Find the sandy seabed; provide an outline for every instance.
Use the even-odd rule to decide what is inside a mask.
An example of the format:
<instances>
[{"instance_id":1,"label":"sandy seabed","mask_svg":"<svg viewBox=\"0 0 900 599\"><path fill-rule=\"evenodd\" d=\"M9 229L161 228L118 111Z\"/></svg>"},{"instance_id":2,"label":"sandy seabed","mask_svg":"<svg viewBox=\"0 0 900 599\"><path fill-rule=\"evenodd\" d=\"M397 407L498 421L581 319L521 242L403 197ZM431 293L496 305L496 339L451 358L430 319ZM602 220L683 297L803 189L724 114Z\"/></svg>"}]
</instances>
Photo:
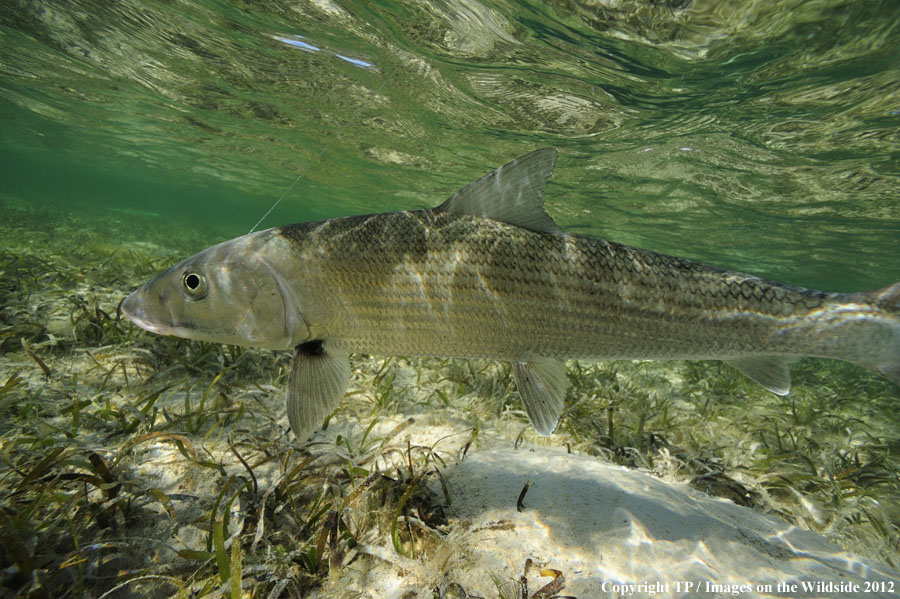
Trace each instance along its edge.
<instances>
[{"instance_id":1,"label":"sandy seabed","mask_svg":"<svg viewBox=\"0 0 900 599\"><path fill-rule=\"evenodd\" d=\"M900 438L895 407L900 394L894 386L851 366L815 360L798 363L791 397L777 399L720 363L642 362L569 365L570 392L558 431L546 439L533 432L519 403L508 365L487 362L354 356L351 386L340 407L308 444L294 444L282 410L288 355L155 337L116 318L116 305L127 292L165 266L203 246L197 232L180 236L154 225L153 215L113 215L103 219L32 210L7 200L0 207L0 450L0 594L27 597L395 597L399 598L790 597L895 596L900 532Z\"/></svg>"}]
</instances>

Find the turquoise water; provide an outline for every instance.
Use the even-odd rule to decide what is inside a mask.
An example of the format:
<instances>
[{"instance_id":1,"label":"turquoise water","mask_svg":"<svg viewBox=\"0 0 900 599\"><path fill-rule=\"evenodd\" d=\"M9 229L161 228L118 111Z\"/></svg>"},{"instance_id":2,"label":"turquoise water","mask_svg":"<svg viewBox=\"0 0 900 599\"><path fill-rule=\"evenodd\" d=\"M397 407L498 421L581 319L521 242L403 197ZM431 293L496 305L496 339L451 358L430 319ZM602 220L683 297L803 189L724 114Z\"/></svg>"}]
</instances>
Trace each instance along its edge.
<instances>
[{"instance_id":1,"label":"turquoise water","mask_svg":"<svg viewBox=\"0 0 900 599\"><path fill-rule=\"evenodd\" d=\"M771 2L626 1L482 2L471 0L416 2L229 2L199 1L19 2L0 8L0 164L3 170L0 194L33 203L157 214L161 225L202 225L211 242L245 233L286 190L290 191L262 226L352 214L431 206L486 171L536 147L558 147L561 156L546 196L549 211L564 228L799 284L838 290L873 288L900 280L900 153L900 6L895 2L793 1Z\"/></svg>"}]
</instances>

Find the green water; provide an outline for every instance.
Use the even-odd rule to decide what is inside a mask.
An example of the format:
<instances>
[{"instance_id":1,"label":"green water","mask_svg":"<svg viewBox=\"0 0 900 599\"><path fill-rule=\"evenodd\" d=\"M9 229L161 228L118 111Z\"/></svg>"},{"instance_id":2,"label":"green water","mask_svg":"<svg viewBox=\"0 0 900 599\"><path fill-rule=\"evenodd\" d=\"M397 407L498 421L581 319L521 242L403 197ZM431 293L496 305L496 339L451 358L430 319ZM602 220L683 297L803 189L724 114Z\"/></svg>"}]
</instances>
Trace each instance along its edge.
<instances>
[{"instance_id":1,"label":"green water","mask_svg":"<svg viewBox=\"0 0 900 599\"><path fill-rule=\"evenodd\" d=\"M879 287L900 279L900 5L895 2L798 1L764 2L635 1L489 2L462 0L420 2L140 1L118 2L13 2L0 8L0 168L0 194L31 203L157 213L163 226L203 224L213 241L245 233L300 174L304 175L262 226L351 214L431 206L488 170L536 147L555 146L561 155L546 197L549 211L564 228L795 283L838 290Z\"/></svg>"},{"instance_id":2,"label":"green water","mask_svg":"<svg viewBox=\"0 0 900 599\"><path fill-rule=\"evenodd\" d=\"M418 502L425 470L437 466L430 454L414 468L411 455L433 441L440 455L457 456L498 443L511 447L554 445L684 482L825 535L844 549L895 568L900 564L899 387L848 363L808 359L794 365L792 395L779 398L719 362L568 363L571 392L555 435L539 439L529 426L507 364L354 355L352 388L314 446L341 459L311 463L289 435L283 406L288 354L157 337L115 317L120 299L166 266L213 243L244 234L283 196L262 227L337 216L433 206L487 171L538 147L557 147L560 159L545 195L548 211L563 228L806 286L843 291L877 288L900 280L900 2L828 0L561 0L557 1L139 0L6 1L0 4L0 457L0 595L72 597L220 595L238 549L252 597L351 596L330 592L373 563L357 555L343 515L352 506L360 540L394 552L398 538L435 556L467 551L463 523L395 526L408 505ZM498 592L469 590L468 596L520 596L521 568L491 574ZM233 509L243 523L219 534L243 539L228 562L216 526ZM439 570L461 590L463 568L441 560ZM566 570L566 592L574 595L584 572ZM558 567L546 553L529 557L547 568ZM540 551L541 539L526 539L519 545ZM677 575L654 563L661 581Z\"/></svg>"}]
</instances>

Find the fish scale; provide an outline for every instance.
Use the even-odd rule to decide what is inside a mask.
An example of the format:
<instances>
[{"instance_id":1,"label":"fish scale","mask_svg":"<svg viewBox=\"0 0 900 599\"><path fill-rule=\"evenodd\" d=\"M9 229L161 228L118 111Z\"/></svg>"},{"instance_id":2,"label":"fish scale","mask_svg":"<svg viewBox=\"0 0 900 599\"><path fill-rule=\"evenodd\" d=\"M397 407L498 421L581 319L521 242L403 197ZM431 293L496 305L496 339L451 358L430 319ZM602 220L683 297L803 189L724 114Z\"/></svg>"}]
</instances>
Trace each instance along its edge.
<instances>
[{"instance_id":1,"label":"fish scale","mask_svg":"<svg viewBox=\"0 0 900 599\"><path fill-rule=\"evenodd\" d=\"M327 258L318 269L321 281L312 285L324 291L317 300L335 307L328 328L344 349L376 354L437 355L515 359L530 355L592 359L693 357L716 358L759 354L761 347L784 354L800 350L787 339L774 339L788 318L802 318L802 310L818 309L826 302L840 302L843 296L785 286L747 275L731 273L678 258L627 248L585 236L546 234L472 217L419 211L337 219L320 229L303 224L280 228L279 232L299 249L308 246L322 247ZM371 230L379 230L381 243L372 243ZM419 226L408 226L412 218Z\"/></svg>"},{"instance_id":2,"label":"fish scale","mask_svg":"<svg viewBox=\"0 0 900 599\"><path fill-rule=\"evenodd\" d=\"M303 253L305 246L323 249L318 282L305 280L323 291L317 300L335 307L327 327L342 349L376 354L439 355L517 360L529 356L590 359L738 357L766 352L805 354L810 349L777 334L785 325L828 302L839 303L847 296L781 285L748 275L731 273L683 259L617 245L585 236L547 234L463 215L441 214L429 210L336 219L324 227L294 224L277 230ZM379 243L372 242L372 230L380 231Z\"/></svg>"}]
</instances>

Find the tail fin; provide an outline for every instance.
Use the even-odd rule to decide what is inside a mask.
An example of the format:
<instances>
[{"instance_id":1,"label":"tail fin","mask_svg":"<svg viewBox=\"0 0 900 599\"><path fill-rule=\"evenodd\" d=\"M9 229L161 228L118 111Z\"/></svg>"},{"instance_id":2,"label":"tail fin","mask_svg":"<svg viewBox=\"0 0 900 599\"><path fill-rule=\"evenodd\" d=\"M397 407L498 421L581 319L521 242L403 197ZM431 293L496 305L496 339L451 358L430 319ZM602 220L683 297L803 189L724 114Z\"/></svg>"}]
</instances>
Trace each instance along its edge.
<instances>
[{"instance_id":1,"label":"tail fin","mask_svg":"<svg viewBox=\"0 0 900 599\"><path fill-rule=\"evenodd\" d=\"M885 314L881 317L884 321L880 331L874 332L871 337L871 342L877 349L880 345L880 351L875 350L876 359L872 362L859 364L877 373L896 384L900 386L900 282L884 288L859 294L869 303L882 309Z\"/></svg>"}]
</instances>

